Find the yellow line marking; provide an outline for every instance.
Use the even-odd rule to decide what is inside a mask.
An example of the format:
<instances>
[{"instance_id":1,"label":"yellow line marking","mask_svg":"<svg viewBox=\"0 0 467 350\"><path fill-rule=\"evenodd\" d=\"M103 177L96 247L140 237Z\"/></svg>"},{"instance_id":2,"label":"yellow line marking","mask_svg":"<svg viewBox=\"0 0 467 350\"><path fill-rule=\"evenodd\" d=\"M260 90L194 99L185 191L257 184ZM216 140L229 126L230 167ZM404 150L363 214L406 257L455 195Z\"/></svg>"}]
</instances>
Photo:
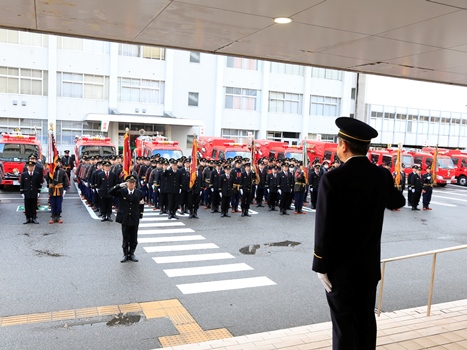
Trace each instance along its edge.
<instances>
[{"instance_id":1,"label":"yellow line marking","mask_svg":"<svg viewBox=\"0 0 467 350\"><path fill-rule=\"evenodd\" d=\"M95 307L40 313L0 317L0 327L15 326L37 323L71 320L85 318L115 315L123 313L132 313L143 314L147 319L160 318L164 317L170 319L173 324L180 334L171 336L159 337L159 341L163 347L167 347L220 339L229 338L233 335L225 328L204 331L197 323L191 315L183 306L178 299L167 300L136 303Z\"/></svg>"}]
</instances>

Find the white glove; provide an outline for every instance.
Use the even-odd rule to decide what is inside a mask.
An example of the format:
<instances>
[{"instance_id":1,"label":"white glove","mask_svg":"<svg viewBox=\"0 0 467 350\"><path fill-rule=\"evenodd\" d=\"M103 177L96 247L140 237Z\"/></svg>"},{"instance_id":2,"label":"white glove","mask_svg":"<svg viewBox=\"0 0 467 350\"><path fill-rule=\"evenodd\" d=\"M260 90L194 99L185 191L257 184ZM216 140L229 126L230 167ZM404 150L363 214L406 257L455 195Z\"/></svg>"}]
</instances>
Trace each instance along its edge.
<instances>
[{"instance_id":1,"label":"white glove","mask_svg":"<svg viewBox=\"0 0 467 350\"><path fill-rule=\"evenodd\" d=\"M202 189L199 194L201 197L202 195Z\"/></svg>"},{"instance_id":2,"label":"white glove","mask_svg":"<svg viewBox=\"0 0 467 350\"><path fill-rule=\"evenodd\" d=\"M219 192L219 195L221 199L222 197L222 192Z\"/></svg>"},{"instance_id":3,"label":"white glove","mask_svg":"<svg viewBox=\"0 0 467 350\"><path fill-rule=\"evenodd\" d=\"M119 184L119 187L124 188L122 187L126 187L126 183L124 182L123 182Z\"/></svg>"},{"instance_id":4,"label":"white glove","mask_svg":"<svg viewBox=\"0 0 467 350\"><path fill-rule=\"evenodd\" d=\"M412 188L412 192L415 193L415 188Z\"/></svg>"},{"instance_id":5,"label":"white glove","mask_svg":"<svg viewBox=\"0 0 467 350\"><path fill-rule=\"evenodd\" d=\"M243 189L240 189L240 194L243 195Z\"/></svg>"},{"instance_id":6,"label":"white glove","mask_svg":"<svg viewBox=\"0 0 467 350\"><path fill-rule=\"evenodd\" d=\"M270 191L270 189L268 188L266 190L268 194Z\"/></svg>"},{"instance_id":7,"label":"white glove","mask_svg":"<svg viewBox=\"0 0 467 350\"><path fill-rule=\"evenodd\" d=\"M152 189L155 190L155 185L152 185Z\"/></svg>"},{"instance_id":8,"label":"white glove","mask_svg":"<svg viewBox=\"0 0 467 350\"><path fill-rule=\"evenodd\" d=\"M40 193L37 193L37 198L41 197L40 196Z\"/></svg>"},{"instance_id":9,"label":"white glove","mask_svg":"<svg viewBox=\"0 0 467 350\"><path fill-rule=\"evenodd\" d=\"M25 197L23 193L22 196L23 200Z\"/></svg>"},{"instance_id":10,"label":"white glove","mask_svg":"<svg viewBox=\"0 0 467 350\"><path fill-rule=\"evenodd\" d=\"M180 188L179 190L179 194L180 194L182 190Z\"/></svg>"},{"instance_id":11,"label":"white glove","mask_svg":"<svg viewBox=\"0 0 467 350\"><path fill-rule=\"evenodd\" d=\"M214 188L211 188L211 192L214 192Z\"/></svg>"},{"instance_id":12,"label":"white glove","mask_svg":"<svg viewBox=\"0 0 467 350\"><path fill-rule=\"evenodd\" d=\"M65 197L66 191L65 189L63 192L63 195L61 196Z\"/></svg>"},{"instance_id":13,"label":"white glove","mask_svg":"<svg viewBox=\"0 0 467 350\"><path fill-rule=\"evenodd\" d=\"M100 192L98 191L100 190L96 188L96 193Z\"/></svg>"},{"instance_id":14,"label":"white glove","mask_svg":"<svg viewBox=\"0 0 467 350\"><path fill-rule=\"evenodd\" d=\"M88 182L85 182L85 186L88 187L89 187L89 186Z\"/></svg>"},{"instance_id":15,"label":"white glove","mask_svg":"<svg viewBox=\"0 0 467 350\"><path fill-rule=\"evenodd\" d=\"M310 192L313 192L313 188L310 188Z\"/></svg>"},{"instance_id":16,"label":"white glove","mask_svg":"<svg viewBox=\"0 0 467 350\"><path fill-rule=\"evenodd\" d=\"M160 192L160 188L158 186L157 190L158 194Z\"/></svg>"},{"instance_id":17,"label":"white glove","mask_svg":"<svg viewBox=\"0 0 467 350\"><path fill-rule=\"evenodd\" d=\"M140 183L142 186L144 184L143 180L141 180Z\"/></svg>"},{"instance_id":18,"label":"white glove","mask_svg":"<svg viewBox=\"0 0 467 350\"><path fill-rule=\"evenodd\" d=\"M328 293L332 291L332 285L328 277L327 273L323 274L319 273L317 273L318 277L325 289Z\"/></svg>"},{"instance_id":19,"label":"white glove","mask_svg":"<svg viewBox=\"0 0 467 350\"><path fill-rule=\"evenodd\" d=\"M281 194L281 189L278 189L278 194Z\"/></svg>"}]
</instances>

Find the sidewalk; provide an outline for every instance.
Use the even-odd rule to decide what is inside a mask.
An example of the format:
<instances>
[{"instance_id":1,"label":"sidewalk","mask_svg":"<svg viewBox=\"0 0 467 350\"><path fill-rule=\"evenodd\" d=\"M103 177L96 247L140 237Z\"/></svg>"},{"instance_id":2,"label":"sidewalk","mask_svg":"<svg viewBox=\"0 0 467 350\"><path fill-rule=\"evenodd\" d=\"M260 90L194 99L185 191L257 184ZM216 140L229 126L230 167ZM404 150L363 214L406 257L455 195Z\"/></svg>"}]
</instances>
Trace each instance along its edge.
<instances>
[{"instance_id":1,"label":"sidewalk","mask_svg":"<svg viewBox=\"0 0 467 350\"><path fill-rule=\"evenodd\" d=\"M385 313L377 317L378 331L377 350L401 350L408 349L413 350L422 349L439 350L443 349L456 350L467 349L467 299L457 301L432 305L431 316L426 317L426 307L421 307ZM317 324L224 339L163 348L167 350L203 350L207 349L240 350L257 349L255 350L280 349L308 350L331 349L331 322Z\"/></svg>"}]
</instances>

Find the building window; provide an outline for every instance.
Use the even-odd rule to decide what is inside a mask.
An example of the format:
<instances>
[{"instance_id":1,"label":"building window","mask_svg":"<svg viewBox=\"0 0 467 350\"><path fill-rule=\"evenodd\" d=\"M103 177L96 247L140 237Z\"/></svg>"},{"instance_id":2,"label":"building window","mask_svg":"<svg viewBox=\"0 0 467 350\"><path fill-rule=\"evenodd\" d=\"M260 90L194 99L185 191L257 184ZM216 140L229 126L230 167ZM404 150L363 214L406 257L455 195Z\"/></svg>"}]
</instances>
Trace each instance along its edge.
<instances>
[{"instance_id":1,"label":"building window","mask_svg":"<svg viewBox=\"0 0 467 350\"><path fill-rule=\"evenodd\" d=\"M164 97L164 81L158 81L150 80L127 78L122 78L118 77L118 100L125 102L136 102L151 103L162 104Z\"/></svg>"},{"instance_id":2,"label":"building window","mask_svg":"<svg viewBox=\"0 0 467 350\"><path fill-rule=\"evenodd\" d=\"M354 100L356 99L356 88L352 88L351 91L351 99Z\"/></svg>"},{"instance_id":3,"label":"building window","mask_svg":"<svg viewBox=\"0 0 467 350\"><path fill-rule=\"evenodd\" d=\"M333 134L320 134L310 133L312 134L308 134L308 139L313 140L317 140L325 142L337 142L337 135Z\"/></svg>"},{"instance_id":4,"label":"building window","mask_svg":"<svg viewBox=\"0 0 467 350\"><path fill-rule=\"evenodd\" d=\"M125 44L119 44L119 55L123 56L134 57L139 57L140 55L140 47L139 45Z\"/></svg>"},{"instance_id":5,"label":"building window","mask_svg":"<svg viewBox=\"0 0 467 350\"><path fill-rule=\"evenodd\" d=\"M229 57L231 56L227 57L227 67L232 68L244 69L251 70L258 70L258 60L254 59L250 59L237 57Z\"/></svg>"},{"instance_id":6,"label":"building window","mask_svg":"<svg viewBox=\"0 0 467 350\"><path fill-rule=\"evenodd\" d=\"M40 141L42 145L47 144L48 136L48 119L30 119L16 118L2 117L0 120L0 133L11 133L15 131L15 129L19 129L23 135L36 135L36 138Z\"/></svg>"},{"instance_id":7,"label":"building window","mask_svg":"<svg viewBox=\"0 0 467 350\"><path fill-rule=\"evenodd\" d=\"M252 130L232 129L222 129L221 132L223 138L226 138L233 139L238 143L249 144L251 143L251 139L256 139L257 137L257 131Z\"/></svg>"},{"instance_id":8,"label":"building window","mask_svg":"<svg viewBox=\"0 0 467 350\"><path fill-rule=\"evenodd\" d=\"M200 63L200 52L195 52L191 51L190 54L190 62L193 63Z\"/></svg>"},{"instance_id":9,"label":"building window","mask_svg":"<svg viewBox=\"0 0 467 350\"><path fill-rule=\"evenodd\" d=\"M312 71L311 74L312 78L330 79L333 80L342 80L343 76L342 71L322 68L312 67Z\"/></svg>"},{"instance_id":10,"label":"building window","mask_svg":"<svg viewBox=\"0 0 467 350\"><path fill-rule=\"evenodd\" d=\"M195 92L189 92L188 95L188 105L191 106L195 106L197 107L198 105L199 93Z\"/></svg>"},{"instance_id":11,"label":"building window","mask_svg":"<svg viewBox=\"0 0 467 350\"><path fill-rule=\"evenodd\" d=\"M321 96L311 95L310 115L329 116L340 116L340 105L341 99L335 97Z\"/></svg>"},{"instance_id":12,"label":"building window","mask_svg":"<svg viewBox=\"0 0 467 350\"><path fill-rule=\"evenodd\" d=\"M75 73L57 72L57 97L63 97L80 98L91 99L108 100L109 86L109 78L104 76L81 74Z\"/></svg>"},{"instance_id":13,"label":"building window","mask_svg":"<svg viewBox=\"0 0 467 350\"><path fill-rule=\"evenodd\" d=\"M148 46L142 46L143 58L151 59L164 60L165 58L165 50L164 48Z\"/></svg>"},{"instance_id":14,"label":"building window","mask_svg":"<svg viewBox=\"0 0 467 350\"><path fill-rule=\"evenodd\" d=\"M24 94L31 95L47 96L48 92L48 72L46 71L20 68L0 67L0 93Z\"/></svg>"},{"instance_id":15,"label":"building window","mask_svg":"<svg viewBox=\"0 0 467 350\"><path fill-rule=\"evenodd\" d=\"M281 92L272 92L271 90L269 98L269 112L280 113L302 114L302 95L298 94L289 93Z\"/></svg>"},{"instance_id":16,"label":"building window","mask_svg":"<svg viewBox=\"0 0 467 350\"><path fill-rule=\"evenodd\" d=\"M32 46L44 47L48 47L48 36L44 34L40 34L27 32L23 32L12 30L0 29L0 42L12 44L16 44Z\"/></svg>"},{"instance_id":17,"label":"building window","mask_svg":"<svg viewBox=\"0 0 467 350\"><path fill-rule=\"evenodd\" d=\"M108 42L89 39L85 39L69 37L65 37L57 36L57 48L67 50L82 51L91 53L95 53L108 54L110 50L110 43Z\"/></svg>"},{"instance_id":18,"label":"building window","mask_svg":"<svg viewBox=\"0 0 467 350\"><path fill-rule=\"evenodd\" d=\"M89 135L93 136L102 134L101 131L101 126L99 121L64 121L57 120L56 131L56 138L57 144L62 145L74 145L74 141L76 136Z\"/></svg>"},{"instance_id":19,"label":"building window","mask_svg":"<svg viewBox=\"0 0 467 350\"><path fill-rule=\"evenodd\" d=\"M253 110L258 110L259 101L258 96L259 93L258 90L237 88L230 87L226 87L225 100L225 108L228 109Z\"/></svg>"},{"instance_id":20,"label":"building window","mask_svg":"<svg viewBox=\"0 0 467 350\"><path fill-rule=\"evenodd\" d=\"M292 75L298 75L303 76L304 74L304 66L283 63L271 62L270 69L271 73L287 74Z\"/></svg>"}]
</instances>

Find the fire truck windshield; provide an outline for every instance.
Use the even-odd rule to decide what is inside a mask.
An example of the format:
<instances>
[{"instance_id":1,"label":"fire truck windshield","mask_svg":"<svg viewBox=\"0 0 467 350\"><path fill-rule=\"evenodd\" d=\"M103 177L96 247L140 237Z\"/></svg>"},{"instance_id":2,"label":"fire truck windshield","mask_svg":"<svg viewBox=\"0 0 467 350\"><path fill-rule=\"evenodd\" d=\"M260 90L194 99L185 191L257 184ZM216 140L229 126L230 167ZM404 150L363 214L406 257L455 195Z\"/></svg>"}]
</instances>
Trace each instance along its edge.
<instances>
[{"instance_id":1,"label":"fire truck windshield","mask_svg":"<svg viewBox=\"0 0 467 350\"><path fill-rule=\"evenodd\" d=\"M225 157L228 158L233 158L237 156L241 156L243 158L251 158L251 153L246 151L227 151Z\"/></svg>"},{"instance_id":2,"label":"fire truck windshield","mask_svg":"<svg viewBox=\"0 0 467 350\"><path fill-rule=\"evenodd\" d=\"M303 157L303 153L290 152L286 152L286 154L285 152L286 158L294 158L298 160L301 160Z\"/></svg>"},{"instance_id":3,"label":"fire truck windshield","mask_svg":"<svg viewBox=\"0 0 467 350\"><path fill-rule=\"evenodd\" d=\"M36 145L28 144L6 143L0 143L0 161L26 161L31 154L34 153L39 154L39 147Z\"/></svg>"},{"instance_id":4,"label":"fire truck windshield","mask_svg":"<svg viewBox=\"0 0 467 350\"><path fill-rule=\"evenodd\" d=\"M114 155L116 154L115 147L111 146L93 145L85 145L80 147L80 154L82 154L87 151L89 155L92 156L99 155L103 156Z\"/></svg>"},{"instance_id":5,"label":"fire truck windshield","mask_svg":"<svg viewBox=\"0 0 467 350\"><path fill-rule=\"evenodd\" d=\"M160 156L165 158L168 159L172 158L177 159L181 158L183 155L182 151L178 150L167 150L163 149L165 150L153 150L152 153L153 155L158 154L160 154Z\"/></svg>"},{"instance_id":6,"label":"fire truck windshield","mask_svg":"<svg viewBox=\"0 0 467 350\"><path fill-rule=\"evenodd\" d=\"M451 158L447 157L439 157L438 160L438 166L439 168L448 169L453 169L455 168Z\"/></svg>"},{"instance_id":7,"label":"fire truck windshield","mask_svg":"<svg viewBox=\"0 0 467 350\"><path fill-rule=\"evenodd\" d=\"M402 167L405 168L412 168L413 164L414 164L413 157L410 155L402 155Z\"/></svg>"}]
</instances>

